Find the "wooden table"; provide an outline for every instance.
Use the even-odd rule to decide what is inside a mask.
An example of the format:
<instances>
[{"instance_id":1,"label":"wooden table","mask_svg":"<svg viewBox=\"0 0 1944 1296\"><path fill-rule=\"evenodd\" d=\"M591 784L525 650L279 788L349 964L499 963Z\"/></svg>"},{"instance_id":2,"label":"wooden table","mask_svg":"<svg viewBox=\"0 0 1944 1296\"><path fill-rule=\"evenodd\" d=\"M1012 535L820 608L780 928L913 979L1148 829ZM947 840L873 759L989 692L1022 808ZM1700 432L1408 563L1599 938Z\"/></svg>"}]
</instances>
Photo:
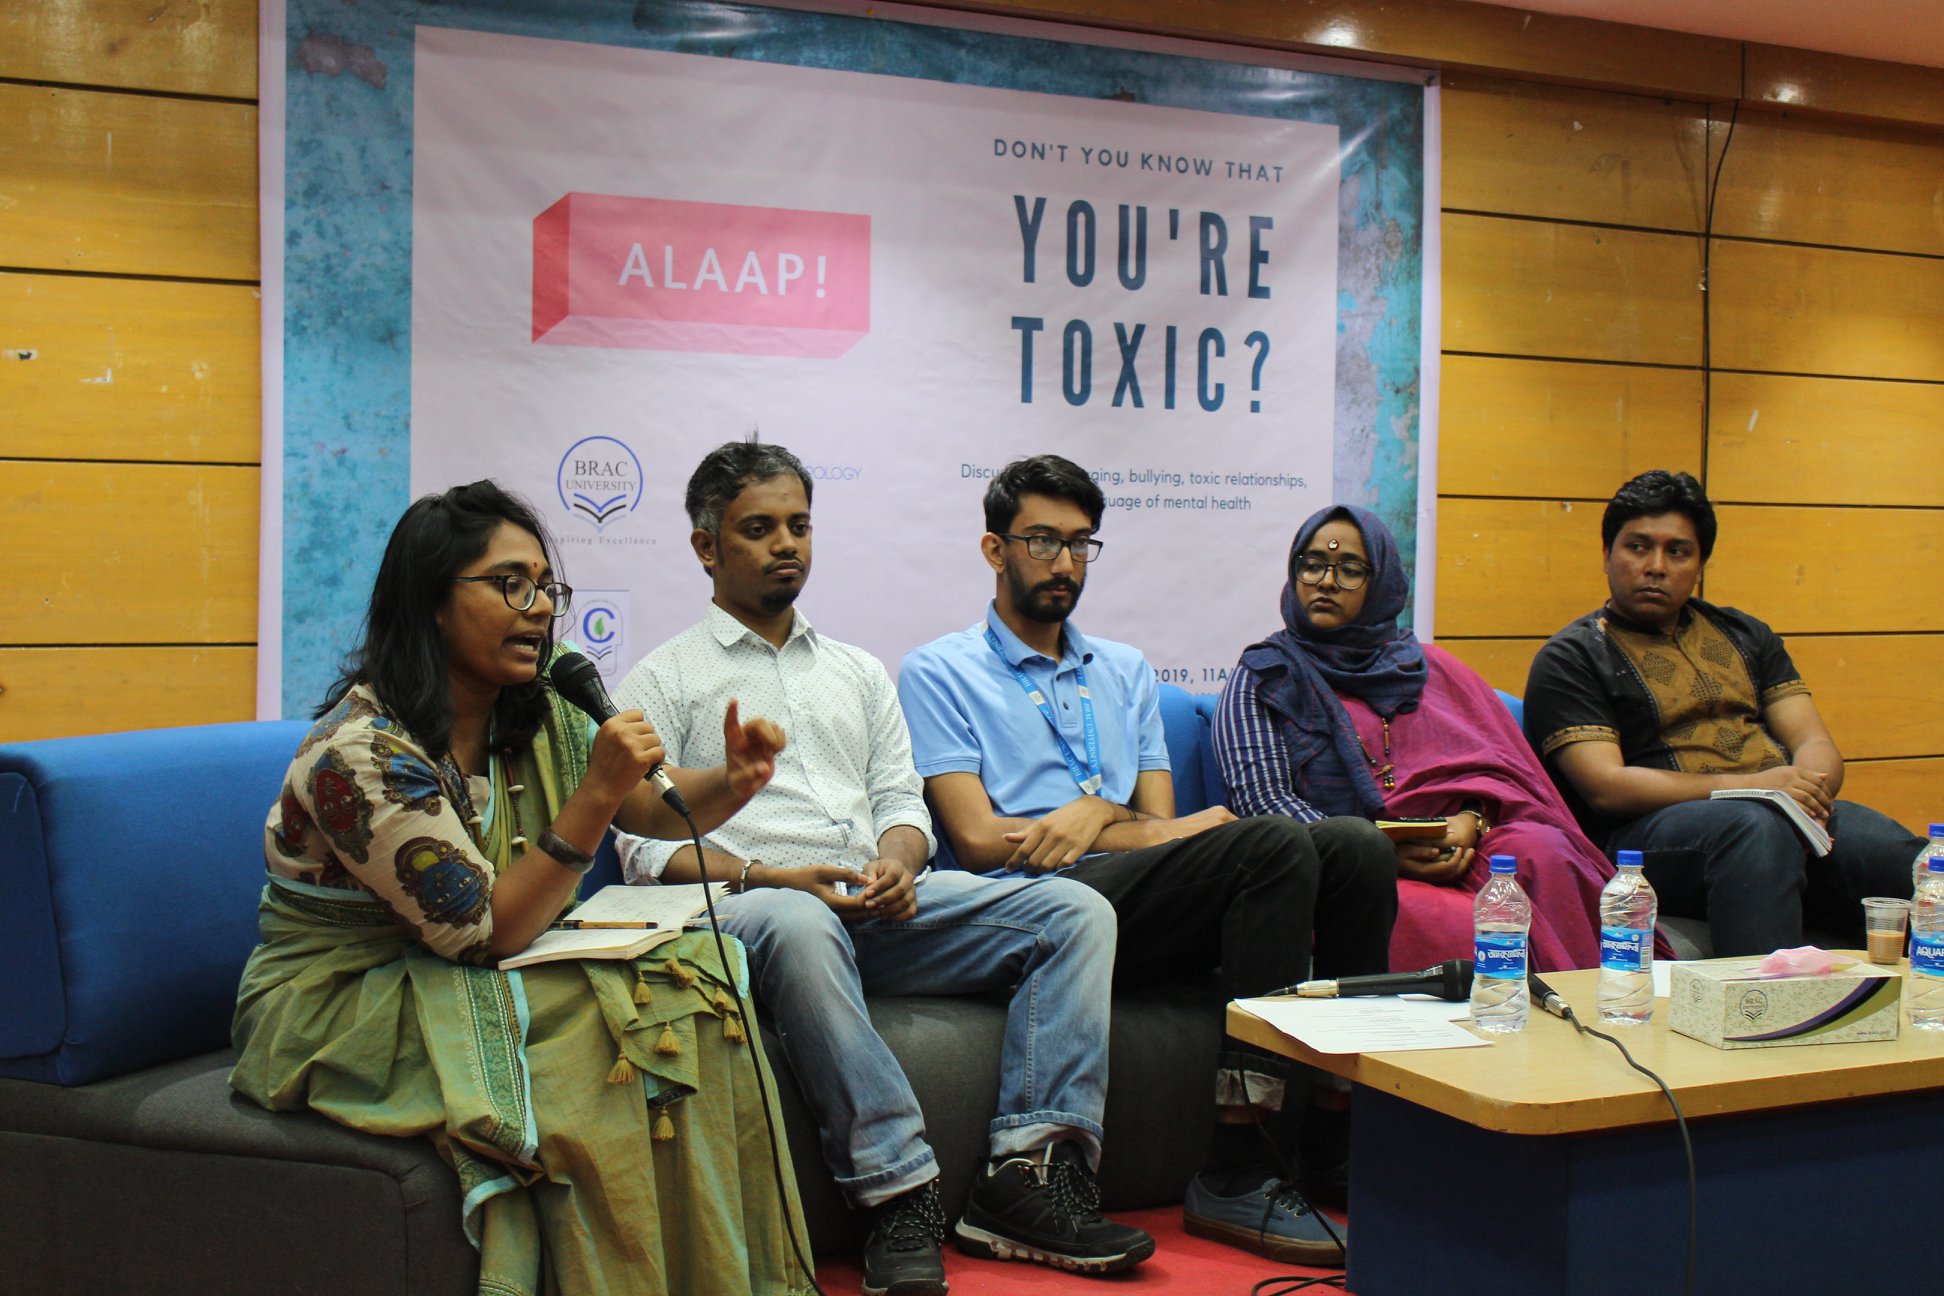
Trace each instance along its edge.
<instances>
[{"instance_id":1,"label":"wooden table","mask_svg":"<svg viewBox=\"0 0 1944 1296\"><path fill-rule=\"evenodd\" d=\"M1686 1162L1666 1097L1608 1045L1535 1008L1528 1029L1485 1048L1347 1055L1320 1054L1231 1005L1227 1021L1231 1035L1355 1082L1349 1286L1359 1296L1475 1296L1481 1293L1680 1293L1687 1220ZM1668 1081L1690 1122L1700 1194L1696 1292L1944 1291L1933 1220L1944 1148L1944 1034L1904 1028L1897 1041L1722 1051L1670 1031L1664 998L1645 1027L1602 1027L1595 1011L1596 971L1547 975L1584 1022L1622 1038L1636 1060Z\"/></svg>"}]
</instances>

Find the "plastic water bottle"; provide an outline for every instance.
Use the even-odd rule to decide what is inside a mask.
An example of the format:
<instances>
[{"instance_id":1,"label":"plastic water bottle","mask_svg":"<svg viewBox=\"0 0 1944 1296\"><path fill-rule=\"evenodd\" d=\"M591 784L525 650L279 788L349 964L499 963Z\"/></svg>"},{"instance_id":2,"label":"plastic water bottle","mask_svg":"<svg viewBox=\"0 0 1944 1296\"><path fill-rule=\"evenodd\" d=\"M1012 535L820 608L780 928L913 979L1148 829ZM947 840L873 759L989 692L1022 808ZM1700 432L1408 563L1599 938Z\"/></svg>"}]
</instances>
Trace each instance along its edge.
<instances>
[{"instance_id":1,"label":"plastic water bottle","mask_svg":"<svg viewBox=\"0 0 1944 1296\"><path fill-rule=\"evenodd\" d=\"M1929 1030L1944 1030L1944 854L1929 859L1927 870L1916 890L1911 912L1910 976L1907 991L1908 1016L1912 1027Z\"/></svg>"},{"instance_id":2,"label":"plastic water bottle","mask_svg":"<svg viewBox=\"0 0 1944 1296\"><path fill-rule=\"evenodd\" d=\"M1929 828L1928 840L1915 857L1913 872L1913 895L1925 877L1928 861L1933 858L1944 857L1944 823L1932 823Z\"/></svg>"},{"instance_id":3,"label":"plastic water bottle","mask_svg":"<svg viewBox=\"0 0 1944 1296\"><path fill-rule=\"evenodd\" d=\"M1650 1021L1653 1011L1652 968L1654 930L1657 913L1657 895L1642 873L1643 861L1641 851L1619 851L1617 873L1608 882L1600 895L1601 969L1597 994L1598 1014L1603 1021L1621 1024L1638 1024Z\"/></svg>"},{"instance_id":4,"label":"plastic water bottle","mask_svg":"<svg viewBox=\"0 0 1944 1296\"><path fill-rule=\"evenodd\" d=\"M1524 1030L1529 1016L1528 971L1528 937L1532 905L1515 878L1516 859L1509 855L1493 855L1490 861L1491 877L1474 899L1475 964L1470 1003L1471 1022L1478 1029L1499 1034Z\"/></svg>"}]
</instances>

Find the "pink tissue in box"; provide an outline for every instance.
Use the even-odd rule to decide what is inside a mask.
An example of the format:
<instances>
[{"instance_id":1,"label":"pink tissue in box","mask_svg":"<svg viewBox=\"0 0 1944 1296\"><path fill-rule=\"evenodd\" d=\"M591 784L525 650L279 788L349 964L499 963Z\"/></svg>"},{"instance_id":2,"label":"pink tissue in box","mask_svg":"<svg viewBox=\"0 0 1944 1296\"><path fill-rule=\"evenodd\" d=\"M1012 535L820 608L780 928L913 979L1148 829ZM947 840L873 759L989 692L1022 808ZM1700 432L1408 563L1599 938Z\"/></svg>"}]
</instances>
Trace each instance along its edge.
<instances>
[{"instance_id":1,"label":"pink tissue in box","mask_svg":"<svg viewBox=\"0 0 1944 1296\"><path fill-rule=\"evenodd\" d=\"M1845 958L1833 959L1821 950L1780 951L1764 959L1734 958L1672 963L1668 1024L1675 1031L1722 1049L1736 1049L1897 1039L1899 1033L1901 976L1895 971ZM1792 965L1812 970L1791 973Z\"/></svg>"}]
</instances>

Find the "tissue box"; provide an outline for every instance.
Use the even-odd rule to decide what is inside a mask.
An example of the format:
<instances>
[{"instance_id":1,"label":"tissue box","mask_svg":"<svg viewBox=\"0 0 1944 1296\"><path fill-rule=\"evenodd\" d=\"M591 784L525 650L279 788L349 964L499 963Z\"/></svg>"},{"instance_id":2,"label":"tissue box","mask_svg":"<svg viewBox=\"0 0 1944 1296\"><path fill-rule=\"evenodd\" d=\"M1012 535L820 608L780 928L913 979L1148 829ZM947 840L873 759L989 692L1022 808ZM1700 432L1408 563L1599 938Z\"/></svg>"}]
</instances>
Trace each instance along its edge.
<instances>
[{"instance_id":1,"label":"tissue box","mask_svg":"<svg viewBox=\"0 0 1944 1296\"><path fill-rule=\"evenodd\" d=\"M1849 963L1823 976L1759 977L1760 958L1731 958L1672 964L1669 1024L1673 1030L1724 1050L1897 1039L1900 1025L1901 977L1896 970L1860 962Z\"/></svg>"}]
</instances>

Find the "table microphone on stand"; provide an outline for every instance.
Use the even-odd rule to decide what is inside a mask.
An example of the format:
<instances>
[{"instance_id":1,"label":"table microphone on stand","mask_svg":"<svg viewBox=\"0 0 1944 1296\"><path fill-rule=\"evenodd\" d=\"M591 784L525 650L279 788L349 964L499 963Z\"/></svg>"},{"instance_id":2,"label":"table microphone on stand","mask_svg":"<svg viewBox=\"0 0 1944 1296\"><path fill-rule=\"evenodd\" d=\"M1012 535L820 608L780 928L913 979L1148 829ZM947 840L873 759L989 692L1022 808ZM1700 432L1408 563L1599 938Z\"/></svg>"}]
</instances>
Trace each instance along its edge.
<instances>
[{"instance_id":1,"label":"table microphone on stand","mask_svg":"<svg viewBox=\"0 0 1944 1296\"><path fill-rule=\"evenodd\" d=\"M1271 995L1292 994L1306 998L1330 998L1411 994L1426 994L1451 1002L1463 1001L1469 998L1474 965L1471 959L1453 959L1417 972L1358 975L1325 980L1312 980L1271 992Z\"/></svg>"}]
</instances>

